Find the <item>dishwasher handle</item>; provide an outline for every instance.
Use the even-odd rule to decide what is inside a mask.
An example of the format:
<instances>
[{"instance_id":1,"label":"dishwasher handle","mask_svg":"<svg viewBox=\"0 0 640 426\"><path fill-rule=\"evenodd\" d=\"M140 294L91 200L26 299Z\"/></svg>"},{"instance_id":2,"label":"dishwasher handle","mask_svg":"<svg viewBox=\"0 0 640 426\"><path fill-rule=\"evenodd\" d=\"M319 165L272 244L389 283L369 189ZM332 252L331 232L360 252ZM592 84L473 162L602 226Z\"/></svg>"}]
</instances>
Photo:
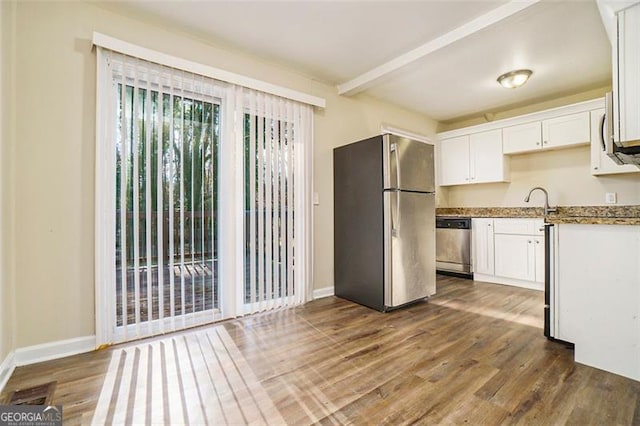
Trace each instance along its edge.
<instances>
[{"instance_id":1,"label":"dishwasher handle","mask_svg":"<svg viewBox=\"0 0 640 426\"><path fill-rule=\"evenodd\" d=\"M471 218L450 218L436 217L436 228L443 229L471 229Z\"/></svg>"}]
</instances>

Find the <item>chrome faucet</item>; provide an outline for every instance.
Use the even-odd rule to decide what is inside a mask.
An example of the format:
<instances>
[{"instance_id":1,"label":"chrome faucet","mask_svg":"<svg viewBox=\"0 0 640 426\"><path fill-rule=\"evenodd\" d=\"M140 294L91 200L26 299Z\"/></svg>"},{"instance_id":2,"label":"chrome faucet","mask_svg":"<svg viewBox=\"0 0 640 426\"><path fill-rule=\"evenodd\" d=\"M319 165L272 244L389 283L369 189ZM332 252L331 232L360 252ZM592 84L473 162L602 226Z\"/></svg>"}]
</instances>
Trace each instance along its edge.
<instances>
[{"instance_id":1,"label":"chrome faucet","mask_svg":"<svg viewBox=\"0 0 640 426\"><path fill-rule=\"evenodd\" d=\"M548 216L548 213L552 213L557 212L557 208L555 207L550 207L548 203L548 194L546 190L544 188L540 187L535 187L530 190L529 194L525 197L524 201L528 203L530 201L530 197L532 193L536 190L541 190L544 194L545 198L544 203L544 216Z\"/></svg>"}]
</instances>

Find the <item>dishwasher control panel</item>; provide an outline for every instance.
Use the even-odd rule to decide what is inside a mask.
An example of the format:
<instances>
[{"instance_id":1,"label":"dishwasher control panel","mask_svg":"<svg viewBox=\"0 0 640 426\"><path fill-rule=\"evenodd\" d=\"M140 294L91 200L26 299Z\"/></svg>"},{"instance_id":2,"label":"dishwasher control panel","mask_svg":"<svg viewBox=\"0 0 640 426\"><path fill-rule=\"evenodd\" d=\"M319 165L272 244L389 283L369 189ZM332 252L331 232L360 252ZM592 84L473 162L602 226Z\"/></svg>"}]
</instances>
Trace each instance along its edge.
<instances>
[{"instance_id":1,"label":"dishwasher control panel","mask_svg":"<svg viewBox=\"0 0 640 426\"><path fill-rule=\"evenodd\" d=\"M471 218L458 218L440 217L436 217L436 228L464 229L471 229Z\"/></svg>"}]
</instances>

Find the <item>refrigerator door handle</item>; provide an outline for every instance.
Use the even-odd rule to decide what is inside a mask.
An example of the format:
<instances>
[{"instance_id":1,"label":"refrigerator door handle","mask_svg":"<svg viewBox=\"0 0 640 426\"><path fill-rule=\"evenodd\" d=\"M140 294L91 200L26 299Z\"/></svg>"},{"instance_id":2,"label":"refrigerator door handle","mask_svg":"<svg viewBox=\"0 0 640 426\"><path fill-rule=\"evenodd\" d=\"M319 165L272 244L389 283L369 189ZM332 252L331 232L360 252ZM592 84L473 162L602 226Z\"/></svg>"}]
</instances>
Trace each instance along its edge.
<instances>
[{"instance_id":1,"label":"refrigerator door handle","mask_svg":"<svg viewBox=\"0 0 640 426\"><path fill-rule=\"evenodd\" d=\"M396 182L395 188L397 189L401 188L400 175L401 177L400 168L400 164L399 160L398 147L397 143L393 143L391 144L390 145L390 152L395 155L394 156L395 160Z\"/></svg>"},{"instance_id":2,"label":"refrigerator door handle","mask_svg":"<svg viewBox=\"0 0 640 426\"><path fill-rule=\"evenodd\" d=\"M391 237L398 237L398 228L396 225L396 221L400 212L398 209L398 193L395 191L389 191L389 221L391 224Z\"/></svg>"}]
</instances>

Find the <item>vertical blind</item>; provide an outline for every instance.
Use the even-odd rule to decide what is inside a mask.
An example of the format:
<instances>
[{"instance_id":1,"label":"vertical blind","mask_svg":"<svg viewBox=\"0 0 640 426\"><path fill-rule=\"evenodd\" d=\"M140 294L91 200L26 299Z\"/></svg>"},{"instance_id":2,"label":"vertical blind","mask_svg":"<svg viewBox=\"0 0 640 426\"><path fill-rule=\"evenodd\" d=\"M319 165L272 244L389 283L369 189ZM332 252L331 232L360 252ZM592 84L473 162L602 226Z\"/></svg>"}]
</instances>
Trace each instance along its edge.
<instances>
[{"instance_id":1,"label":"vertical blind","mask_svg":"<svg viewBox=\"0 0 640 426\"><path fill-rule=\"evenodd\" d=\"M304 272L304 268L300 267L306 250L305 241L299 241L303 233L295 231L305 229L303 210L308 196L301 170L305 169L305 139L310 137L309 124L312 117L312 108L280 98L251 91L245 98L245 106L243 136L244 141L245 205L244 231L245 239L245 279L244 294L245 312L253 312L284 305L297 304L307 300Z\"/></svg>"},{"instance_id":2,"label":"vertical blind","mask_svg":"<svg viewBox=\"0 0 640 426\"><path fill-rule=\"evenodd\" d=\"M310 161L312 110L309 106L103 49L99 50L99 102L104 102L97 119L104 120L98 133L98 154L99 162L97 184L98 195L110 201L96 201L97 208L105 208L106 223L97 223L98 248L97 282L109 303L98 302L98 320L109 324L96 327L104 332L103 343L123 341L171 331L248 313L301 303L307 299L310 276ZM236 168L244 170L243 180L233 177ZM227 211L244 212L241 218L223 214ZM223 229L236 229L240 232L223 233ZM224 160L238 164L221 164Z\"/></svg>"}]
</instances>

